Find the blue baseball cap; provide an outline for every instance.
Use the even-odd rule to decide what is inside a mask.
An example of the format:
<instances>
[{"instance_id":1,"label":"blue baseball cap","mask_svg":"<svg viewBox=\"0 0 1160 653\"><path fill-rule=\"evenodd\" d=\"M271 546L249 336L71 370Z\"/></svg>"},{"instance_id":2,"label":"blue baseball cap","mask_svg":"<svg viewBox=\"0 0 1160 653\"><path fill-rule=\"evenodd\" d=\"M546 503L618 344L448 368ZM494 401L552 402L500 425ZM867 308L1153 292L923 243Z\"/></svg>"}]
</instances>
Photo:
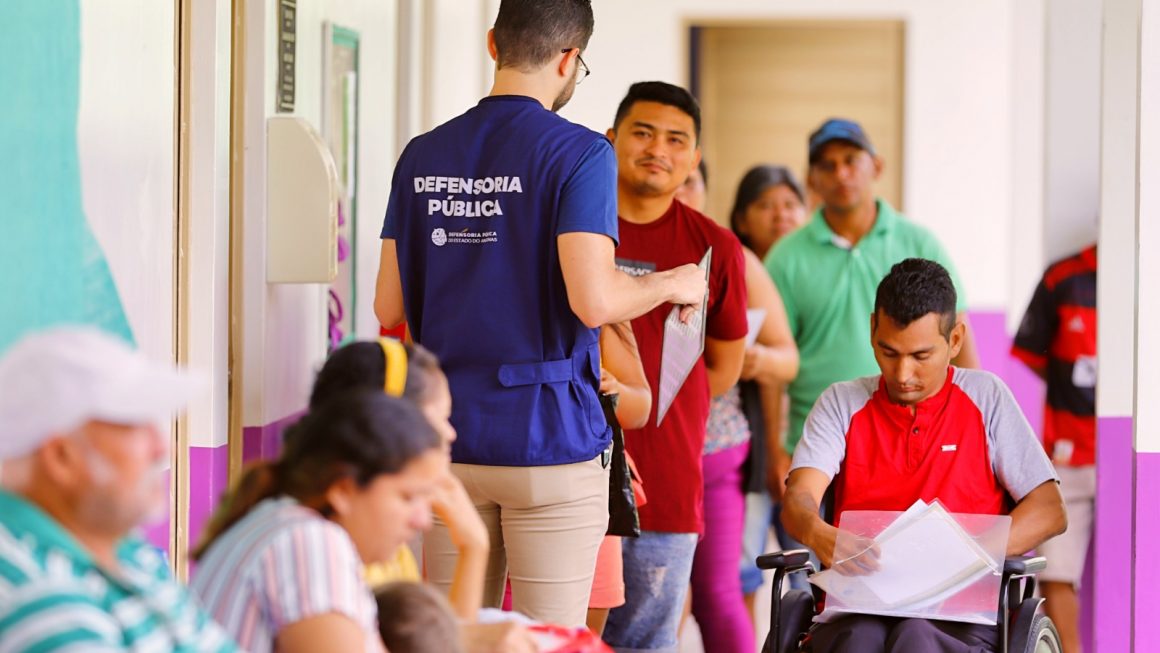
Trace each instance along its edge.
<instances>
[{"instance_id":1,"label":"blue baseball cap","mask_svg":"<svg viewBox=\"0 0 1160 653\"><path fill-rule=\"evenodd\" d=\"M869 139L860 125L852 120L837 118L831 118L825 122L809 136L809 164L814 164L823 146L833 141L844 141L852 144L864 150L873 155L875 151Z\"/></svg>"}]
</instances>

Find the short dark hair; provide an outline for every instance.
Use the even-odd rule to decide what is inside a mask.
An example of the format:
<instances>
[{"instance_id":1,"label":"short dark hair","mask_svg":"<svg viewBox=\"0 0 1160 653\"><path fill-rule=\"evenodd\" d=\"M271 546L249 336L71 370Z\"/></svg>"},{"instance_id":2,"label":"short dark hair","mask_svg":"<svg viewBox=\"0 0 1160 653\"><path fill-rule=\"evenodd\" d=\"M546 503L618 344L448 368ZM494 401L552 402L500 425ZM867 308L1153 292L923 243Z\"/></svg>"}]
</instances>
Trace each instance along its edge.
<instances>
[{"instance_id":1,"label":"short dark hair","mask_svg":"<svg viewBox=\"0 0 1160 653\"><path fill-rule=\"evenodd\" d=\"M703 184L707 191L709 184L707 166L706 161L703 156L698 165L698 169L701 175Z\"/></svg>"},{"instance_id":2,"label":"short dark hair","mask_svg":"<svg viewBox=\"0 0 1160 653\"><path fill-rule=\"evenodd\" d=\"M786 185L805 205L805 196L802 187L792 172L787 167L778 165L758 165L747 171L739 183L730 217L730 227L745 246L752 248L748 238L740 232L739 227L741 219L748 207L756 201L766 189L780 185Z\"/></svg>"},{"instance_id":3,"label":"short dark hair","mask_svg":"<svg viewBox=\"0 0 1160 653\"><path fill-rule=\"evenodd\" d=\"M400 581L386 585L375 592L375 597L378 607L380 636L387 649L393 653L456 653L463 650L460 642L458 624L449 604L435 589L422 583Z\"/></svg>"},{"instance_id":4,"label":"short dark hair","mask_svg":"<svg viewBox=\"0 0 1160 653\"><path fill-rule=\"evenodd\" d=\"M957 294L952 280L946 268L934 261L918 258L909 258L895 264L878 286L875 304L875 317L883 313L903 328L930 313L939 315L942 335L948 340L956 322L956 312Z\"/></svg>"},{"instance_id":5,"label":"short dark hair","mask_svg":"<svg viewBox=\"0 0 1160 653\"><path fill-rule=\"evenodd\" d=\"M586 49L594 28L594 18L590 0L502 0L493 28L498 68L515 68L528 72L538 69L566 48Z\"/></svg>"},{"instance_id":6,"label":"short dark hair","mask_svg":"<svg viewBox=\"0 0 1160 653\"><path fill-rule=\"evenodd\" d=\"M427 452L440 449L441 438L418 407L408 400L389 396L380 389L357 388L333 398L318 408L313 408L285 432L282 452L277 459L258 461L249 467L235 486L223 498L202 534L202 540L191 556L198 561L219 538L266 498L286 495L328 517L333 509L327 502L327 491L336 482L349 477L362 489L382 474L399 474L409 463Z\"/></svg>"},{"instance_id":7,"label":"short dark hair","mask_svg":"<svg viewBox=\"0 0 1160 653\"><path fill-rule=\"evenodd\" d=\"M699 142L701 129L701 115L698 102L686 89L669 83L658 81L636 82L631 85L626 95L619 105L614 119L613 130L617 129L636 102L653 102L675 107L690 116L694 123L695 137Z\"/></svg>"}]
</instances>

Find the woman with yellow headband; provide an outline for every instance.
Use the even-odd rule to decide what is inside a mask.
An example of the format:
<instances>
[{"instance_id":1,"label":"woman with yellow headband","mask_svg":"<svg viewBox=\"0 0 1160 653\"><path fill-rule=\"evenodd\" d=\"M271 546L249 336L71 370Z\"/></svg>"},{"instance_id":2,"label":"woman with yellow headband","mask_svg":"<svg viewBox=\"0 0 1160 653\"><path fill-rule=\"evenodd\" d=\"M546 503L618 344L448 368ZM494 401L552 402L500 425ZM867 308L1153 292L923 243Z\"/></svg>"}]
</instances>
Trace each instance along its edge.
<instances>
[{"instance_id":1,"label":"woman with yellow headband","mask_svg":"<svg viewBox=\"0 0 1160 653\"><path fill-rule=\"evenodd\" d=\"M377 388L388 395L402 398L418 408L441 438L442 447L446 453L457 436L450 422L452 404L448 382L435 356L421 346L402 343L394 339L382 338L377 341L353 342L333 352L318 373L310 399L311 411L349 394ZM534 643L526 630L514 623L475 624L481 606L487 558L490 548L487 530L459 480L445 466L430 508L447 526L459 552L455 575L447 598L460 624L460 638L467 653L520 653L534 650ZM369 565L365 571L367 584L374 588L398 581L421 581L419 569L409 546L403 543L386 562ZM393 616L380 614L380 622Z\"/></svg>"},{"instance_id":2,"label":"woman with yellow headband","mask_svg":"<svg viewBox=\"0 0 1160 653\"><path fill-rule=\"evenodd\" d=\"M441 437L444 449L448 451L456 436L450 423L451 399L447 380L433 354L419 346L384 338L377 341L355 342L338 349L329 357L316 378L310 401L312 410L336 397L361 388L382 388L387 394L408 400L418 407ZM447 524L459 551L459 559L449 599L458 617L466 623L474 622L482 604L483 580L490 547L486 528L458 479L448 472L442 480L439 493L431 505L435 514ZM402 545L391 560L368 566L367 581L373 588L393 581L421 581L419 569L409 546Z\"/></svg>"}]
</instances>

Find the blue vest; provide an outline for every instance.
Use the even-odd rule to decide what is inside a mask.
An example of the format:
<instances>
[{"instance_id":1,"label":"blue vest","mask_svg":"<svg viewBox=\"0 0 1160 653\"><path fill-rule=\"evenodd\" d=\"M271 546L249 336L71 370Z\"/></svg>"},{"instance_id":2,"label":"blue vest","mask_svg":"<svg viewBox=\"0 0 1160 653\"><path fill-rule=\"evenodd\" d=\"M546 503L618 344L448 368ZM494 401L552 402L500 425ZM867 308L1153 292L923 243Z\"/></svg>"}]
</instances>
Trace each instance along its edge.
<instances>
[{"instance_id":1,"label":"blue vest","mask_svg":"<svg viewBox=\"0 0 1160 653\"><path fill-rule=\"evenodd\" d=\"M393 225L408 324L414 339L437 355L449 380L453 401L452 423L458 433L451 457L458 463L509 466L557 465L591 460L609 446L611 434L598 400L599 372L598 330L587 328L570 309L559 261L556 238L561 188L587 148L603 136L557 116L529 97L488 97L464 114L411 141L396 167L386 233Z\"/></svg>"}]
</instances>

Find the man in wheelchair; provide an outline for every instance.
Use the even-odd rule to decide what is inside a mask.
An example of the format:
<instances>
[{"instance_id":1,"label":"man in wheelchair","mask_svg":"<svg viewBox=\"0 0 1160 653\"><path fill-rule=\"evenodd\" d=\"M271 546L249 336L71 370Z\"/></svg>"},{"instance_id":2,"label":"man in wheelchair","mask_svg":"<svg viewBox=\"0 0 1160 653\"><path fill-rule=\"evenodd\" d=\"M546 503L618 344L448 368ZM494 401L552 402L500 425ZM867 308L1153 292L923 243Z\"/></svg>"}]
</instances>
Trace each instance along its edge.
<instances>
[{"instance_id":1,"label":"man in wheelchair","mask_svg":"<svg viewBox=\"0 0 1160 653\"><path fill-rule=\"evenodd\" d=\"M833 564L838 529L819 516L820 504L833 479L833 523L840 525L844 510L904 511L919 499L941 501L950 513L1009 514L1012 520L1007 555L1021 555L1066 529L1067 518L1055 471L1004 382L988 372L950 367L962 344L966 325L955 320L956 291L945 268L925 259L908 259L894 266L878 287L870 337L882 374L832 385L820 397L808 417L792 463L783 509L783 522L789 533L815 551L824 566ZM814 626L808 639L816 653L844 651L1000 651L1000 628L955 622L854 615Z\"/></svg>"}]
</instances>

